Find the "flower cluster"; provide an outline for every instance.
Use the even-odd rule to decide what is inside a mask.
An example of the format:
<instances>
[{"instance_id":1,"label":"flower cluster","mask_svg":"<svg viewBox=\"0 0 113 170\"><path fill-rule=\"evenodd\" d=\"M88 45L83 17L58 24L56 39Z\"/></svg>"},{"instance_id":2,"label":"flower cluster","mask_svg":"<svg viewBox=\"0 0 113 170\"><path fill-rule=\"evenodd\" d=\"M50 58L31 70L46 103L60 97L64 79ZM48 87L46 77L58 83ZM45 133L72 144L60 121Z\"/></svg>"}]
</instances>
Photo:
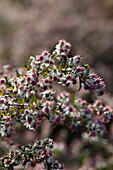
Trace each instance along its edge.
<instances>
[{"instance_id":1,"label":"flower cluster","mask_svg":"<svg viewBox=\"0 0 113 170\"><path fill-rule=\"evenodd\" d=\"M94 91L96 90L96 93L101 96L102 94L103 96L104 91L103 90L105 86L101 78L100 77L99 78L97 74L93 73L91 74L87 77L87 81L85 83L84 89L88 89L93 92Z\"/></svg>"},{"instance_id":2,"label":"flower cluster","mask_svg":"<svg viewBox=\"0 0 113 170\"><path fill-rule=\"evenodd\" d=\"M58 44L56 46L54 52L53 50L53 55L68 55L70 51L71 47L71 44L67 42L64 40L60 40Z\"/></svg>"},{"instance_id":3,"label":"flower cluster","mask_svg":"<svg viewBox=\"0 0 113 170\"><path fill-rule=\"evenodd\" d=\"M53 140L49 139L50 138L46 138L43 140L39 140L35 143L33 145L21 146L18 147L18 150L14 151L10 151L10 153L8 153L6 157L0 159L0 169L5 170L7 170L16 166L21 165L19 164L24 165L24 167L28 165L32 167L35 167L37 163L38 164L43 163L45 168L50 169L63 169L63 165L56 160L54 160L53 155L53 149L54 151L53 144Z\"/></svg>"},{"instance_id":4,"label":"flower cluster","mask_svg":"<svg viewBox=\"0 0 113 170\"><path fill-rule=\"evenodd\" d=\"M1 97L0 102L0 110L3 115L0 116L1 128L0 132L1 136L10 136L13 125L15 121L21 122L25 127L31 129L35 129L39 124L40 120L43 120L44 117L48 119L52 124L61 124L65 123L73 130L85 120L87 119L89 120L91 119L92 109L86 105L82 106L79 101L79 107L76 100L74 106L70 101L69 94L63 93L59 94L56 98L55 92L52 87L54 81L64 86L74 86L78 80L81 89L82 85L86 89L92 92L96 92L98 95L102 95L104 93L104 89L105 85L101 78L98 77L96 73L91 73L89 65L80 65L81 55L76 55L73 57L68 57L69 52L71 47L70 43L69 43L64 40L60 40L52 54L50 54L47 50L43 51L41 55L36 55L36 57L30 57L29 63L26 66L27 70L22 73L17 72L17 75L10 78L6 76L0 79L0 83L4 85L4 90ZM103 118L103 122L108 122L111 118L111 112L110 108L105 108L105 113ZM7 126L7 116L12 121Z\"/></svg>"},{"instance_id":5,"label":"flower cluster","mask_svg":"<svg viewBox=\"0 0 113 170\"><path fill-rule=\"evenodd\" d=\"M12 131L12 120L10 116L1 116L0 125L0 133L2 137L7 137L8 139L11 135Z\"/></svg>"},{"instance_id":6,"label":"flower cluster","mask_svg":"<svg viewBox=\"0 0 113 170\"><path fill-rule=\"evenodd\" d=\"M98 95L103 95L104 93L105 86L103 81L97 74L90 71L90 66L86 64L84 65L80 65L81 57L80 55L76 55L72 57L68 57L71 47L70 43L69 43L64 40L60 40L56 46L54 51L50 54L47 50L43 51L41 55L36 55L36 57L30 57L29 61L22 73L16 70L16 75L9 77L5 76L0 79L0 83L2 87L2 90L0 94L0 135L3 137L10 137L12 132L15 126L15 121L20 123L27 128L31 130L36 129L40 124L43 120L48 119L51 125L64 125L72 131L77 130L78 126L85 124L84 132L85 130L90 136L101 135L106 134L106 129L104 124L108 123L113 117L113 112L111 108L102 104L100 101L96 101L92 104L87 103L85 100L79 99L74 99L73 103L68 92L63 92L57 95L53 87L53 82L55 82L62 85L62 86L71 87L78 83L79 83L79 90L83 87L84 89L97 94ZM20 148L20 151L15 152L10 154L6 157L2 159L2 164L4 168L8 168L19 164L26 165L29 161L32 167L37 163L44 162L49 168L54 169L62 169L62 166L51 157L51 151L49 150L51 143L50 139L45 139L35 144Z\"/></svg>"},{"instance_id":7,"label":"flower cluster","mask_svg":"<svg viewBox=\"0 0 113 170\"><path fill-rule=\"evenodd\" d=\"M15 108L19 109L17 110L12 110L12 108L10 105L9 109L10 113L11 112L12 116L8 116L11 115L7 113L7 115L1 117L1 126L0 124L1 129L0 132L2 136L10 136L12 128L12 123L14 124L15 119L23 124L25 127L31 129L29 130L35 129L38 124L39 127L39 120L42 121L45 117L49 120L52 125L63 124L70 128L72 130L76 130L77 127L85 122L87 131L90 135L98 134L103 135L105 134L105 129L104 124L108 123L113 117L113 112L111 108L107 106L104 106L101 101L97 100L92 104L88 104L87 101L80 99L79 98L74 100L74 104L72 104L70 99L69 97L69 93L65 92L63 92L57 96L55 100L56 101L41 100L41 102L37 104L39 108L36 108L35 104L32 109L27 106L29 105L15 105Z\"/></svg>"},{"instance_id":8,"label":"flower cluster","mask_svg":"<svg viewBox=\"0 0 113 170\"><path fill-rule=\"evenodd\" d=\"M38 74L41 73L43 73L43 77L45 77L49 79L49 80L56 81L60 84L64 86L71 86L75 85L78 80L80 84L80 88L83 86L85 90L89 90L92 92L94 92L99 95L103 95L105 86L103 81L102 80L97 74L93 73L90 72L90 66L86 64L87 65L80 65L81 57L80 55L76 55L72 57L68 57L71 47L70 43L69 43L64 40L60 40L58 44L56 45L55 49L51 55L47 50L42 52L42 54L40 55L36 55L36 57L30 57L30 59L29 64L30 68L34 68L37 70Z\"/></svg>"}]
</instances>

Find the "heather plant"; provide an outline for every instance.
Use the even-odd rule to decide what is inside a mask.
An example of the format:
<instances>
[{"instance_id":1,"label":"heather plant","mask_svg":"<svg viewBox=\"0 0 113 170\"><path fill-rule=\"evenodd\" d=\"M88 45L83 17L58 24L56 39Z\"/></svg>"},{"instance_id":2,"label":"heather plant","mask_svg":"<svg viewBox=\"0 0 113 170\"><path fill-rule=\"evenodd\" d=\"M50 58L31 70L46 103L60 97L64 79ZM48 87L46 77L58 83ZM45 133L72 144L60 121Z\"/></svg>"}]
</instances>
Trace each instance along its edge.
<instances>
[{"instance_id":1,"label":"heather plant","mask_svg":"<svg viewBox=\"0 0 113 170\"><path fill-rule=\"evenodd\" d=\"M96 73L92 73L88 64L81 65L80 63L82 59L81 55L76 55L70 58L69 53L72 45L64 40L60 40L58 44L55 46L55 50L51 53L46 50L43 51L41 55L36 55L36 57L31 56L28 62L25 67L22 71L16 70L16 73L10 77L5 75L0 79L1 86L0 103L0 134L2 139L10 138L13 132L15 134L15 125L18 121L21 125L30 130L34 130L41 125L42 122L47 119L49 121L50 125L54 127L58 125L61 125L65 127L70 131L77 131L79 126L84 125L85 129L82 131L90 137L100 136L101 137L107 135L106 124L110 122L113 116L112 109L108 106L104 104L99 100L94 101L92 104L82 99L75 96L71 98L69 93L64 91L57 95L53 84L55 82L65 87L73 87L78 84L78 92L82 88L98 96L100 96L104 94L105 85L103 80ZM0 167L2 169L12 169L16 166L20 164L24 167L29 164L33 167L37 164L43 163L45 169L63 169L63 165L56 160L54 160L53 151L54 153L54 144L52 139L46 138L45 139L37 140L34 144L30 144L25 146L19 146L18 149L9 153L4 157L1 158ZM3 69L10 69L12 68L7 66Z\"/></svg>"}]
</instances>

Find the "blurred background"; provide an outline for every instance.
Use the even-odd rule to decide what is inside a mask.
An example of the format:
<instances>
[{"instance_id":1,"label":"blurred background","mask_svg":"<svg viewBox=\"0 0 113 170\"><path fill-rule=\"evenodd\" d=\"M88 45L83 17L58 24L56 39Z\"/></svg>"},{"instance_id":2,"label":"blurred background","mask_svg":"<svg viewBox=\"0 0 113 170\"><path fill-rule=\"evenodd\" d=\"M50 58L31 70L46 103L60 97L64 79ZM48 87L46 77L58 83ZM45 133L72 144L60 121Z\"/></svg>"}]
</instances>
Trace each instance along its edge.
<instances>
[{"instance_id":1,"label":"blurred background","mask_svg":"<svg viewBox=\"0 0 113 170\"><path fill-rule=\"evenodd\" d=\"M6 64L10 64L14 67L20 67L24 66L30 55L40 54L42 50L47 49L51 52L54 48L54 47L60 39L64 39L68 41L72 44L72 49L70 55L74 55L78 53L82 55L84 64L90 64L94 71L98 73L102 77L103 77L106 83L106 91L111 94L104 97L112 106L113 97L111 98L113 91L113 0L45 0L1 0L0 3L0 67ZM60 149L57 150L58 158L60 154L60 156L62 161L68 164L70 170L71 165L76 163L77 167L77 162L81 162L80 165L82 165L83 160L86 159L86 166L88 161L89 163L91 158L85 158L89 156L93 158L95 155L95 162L101 158L102 153L106 158L108 153L112 151L113 156L113 148L111 144L104 141L98 141L94 146L91 141L86 141L85 139L81 142L80 138L81 132L79 132L79 138L75 132L70 138L69 136L70 134L64 129L60 130L60 126L56 131L56 139L53 135L55 131L50 132L50 128L48 122L44 122L42 126L43 130L39 129L35 132L30 132L17 127L18 132L18 136L13 136L13 140L19 143L24 144L31 141L31 139L35 140L40 132L41 130L41 136L45 137L49 136L55 139L58 143L56 147ZM111 129L111 134L110 138L113 139L113 125ZM72 139L75 135L78 139ZM72 170L76 170L74 165L73 166ZM113 169L113 165L112 164L111 170ZM71 138L72 142L69 142ZM67 141L66 145L64 141ZM105 153L102 151L105 150Z\"/></svg>"},{"instance_id":2,"label":"blurred background","mask_svg":"<svg viewBox=\"0 0 113 170\"><path fill-rule=\"evenodd\" d=\"M22 66L26 61L30 55L40 54L43 49L47 49L52 52L52 50L59 39L64 39L72 43L72 48L71 55L78 53L82 54L84 63L89 63L105 80L107 84L107 91L113 93L113 77L112 79L113 71L113 0L84 0L86 1L78 0L16 0L4 0L0 2L0 67L4 64L11 64L15 67L16 66Z\"/></svg>"}]
</instances>

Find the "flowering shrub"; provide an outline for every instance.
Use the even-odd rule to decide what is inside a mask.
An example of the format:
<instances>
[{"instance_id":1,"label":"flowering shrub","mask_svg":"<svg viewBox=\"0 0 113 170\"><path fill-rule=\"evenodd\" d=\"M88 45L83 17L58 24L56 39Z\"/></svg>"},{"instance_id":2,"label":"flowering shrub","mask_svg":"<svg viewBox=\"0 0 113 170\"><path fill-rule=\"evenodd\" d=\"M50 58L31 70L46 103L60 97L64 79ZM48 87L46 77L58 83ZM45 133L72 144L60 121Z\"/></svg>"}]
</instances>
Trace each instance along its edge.
<instances>
[{"instance_id":1,"label":"flowering shrub","mask_svg":"<svg viewBox=\"0 0 113 170\"><path fill-rule=\"evenodd\" d=\"M18 165L21 164L25 167L26 164L29 163L30 163L31 167L34 167L35 165L43 162L45 167L45 168L50 169L62 169L63 167L59 162L54 160L52 156L53 142L51 139L45 138L47 139L37 141L37 142L33 144L35 145L19 146L19 149L14 152L12 151L5 157L2 160L1 168L4 169L8 169L13 168L13 167Z\"/></svg>"},{"instance_id":2,"label":"flowering shrub","mask_svg":"<svg viewBox=\"0 0 113 170\"><path fill-rule=\"evenodd\" d=\"M9 138L14 131L15 123L18 122L30 130L35 130L38 125L39 127L46 118L50 123L53 126L61 125L67 127L70 131L75 131L77 127L84 124L85 126L84 132L85 132L90 136L95 136L97 135L102 136L107 134L106 128L105 124L111 121L113 114L112 109L108 106L104 105L100 100L96 100L93 104L90 104L86 101L79 98L77 99L75 98L72 100L69 93L63 92L57 95L53 87L53 82L57 82L57 83L67 87L74 87L78 82L79 86L78 92L82 88L96 94L100 96L104 94L105 85L103 81L97 74L90 71L90 66L86 64L84 65L80 65L81 57L80 55L76 55L72 57L69 57L69 53L72 45L64 40L60 40L56 46L54 51L50 54L47 50L43 51L41 55L36 55L36 57L31 56L28 63L25 68L22 72L16 71L16 75L9 77L5 75L4 77L0 79L1 86L0 105L0 134L2 138ZM64 167L62 165L53 159L52 155L53 145L53 141L49 139L38 140L34 145L23 146L19 146L19 150L10 152L6 157L1 158L1 169L8 169L20 164L24 166L29 162L33 166L42 162L44 163L45 168L50 169L61 169ZM94 118L96 114L96 120Z\"/></svg>"}]
</instances>

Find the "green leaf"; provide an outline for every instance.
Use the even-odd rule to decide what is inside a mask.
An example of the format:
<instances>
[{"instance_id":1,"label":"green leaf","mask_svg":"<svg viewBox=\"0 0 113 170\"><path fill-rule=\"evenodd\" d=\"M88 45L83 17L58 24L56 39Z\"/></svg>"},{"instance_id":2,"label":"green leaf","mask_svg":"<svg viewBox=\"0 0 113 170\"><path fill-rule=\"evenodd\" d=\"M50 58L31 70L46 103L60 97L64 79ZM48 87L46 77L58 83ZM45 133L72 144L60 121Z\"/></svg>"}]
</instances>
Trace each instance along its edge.
<instances>
[{"instance_id":1,"label":"green leaf","mask_svg":"<svg viewBox=\"0 0 113 170\"><path fill-rule=\"evenodd\" d=\"M67 56L63 56L62 54L60 62L58 64L58 69L63 70L61 69L66 69L67 67Z\"/></svg>"},{"instance_id":2,"label":"green leaf","mask_svg":"<svg viewBox=\"0 0 113 170\"><path fill-rule=\"evenodd\" d=\"M28 69L26 70L30 70L31 69L30 62L29 60L28 64L25 64L24 67Z\"/></svg>"},{"instance_id":3,"label":"green leaf","mask_svg":"<svg viewBox=\"0 0 113 170\"><path fill-rule=\"evenodd\" d=\"M15 69L15 70L17 77L20 77L21 75L17 69Z\"/></svg>"},{"instance_id":4,"label":"green leaf","mask_svg":"<svg viewBox=\"0 0 113 170\"><path fill-rule=\"evenodd\" d=\"M6 81L6 88L12 87L11 84L10 82L9 84L8 78L9 77L5 76L4 77Z\"/></svg>"},{"instance_id":5,"label":"green leaf","mask_svg":"<svg viewBox=\"0 0 113 170\"><path fill-rule=\"evenodd\" d=\"M33 94L32 97L30 99L30 104L32 105L34 102L37 103L37 99Z\"/></svg>"}]
</instances>

